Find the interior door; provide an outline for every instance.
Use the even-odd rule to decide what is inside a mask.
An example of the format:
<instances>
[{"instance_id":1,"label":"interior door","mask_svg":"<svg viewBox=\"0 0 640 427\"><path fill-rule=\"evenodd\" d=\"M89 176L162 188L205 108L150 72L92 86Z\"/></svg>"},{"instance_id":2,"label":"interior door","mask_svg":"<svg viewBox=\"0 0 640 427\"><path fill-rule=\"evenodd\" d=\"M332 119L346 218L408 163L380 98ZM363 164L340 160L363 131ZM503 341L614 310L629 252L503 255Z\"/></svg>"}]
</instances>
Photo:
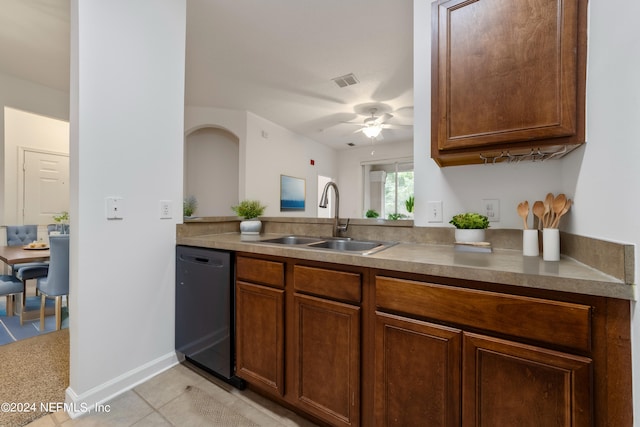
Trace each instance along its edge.
<instances>
[{"instance_id":1,"label":"interior door","mask_svg":"<svg viewBox=\"0 0 640 427\"><path fill-rule=\"evenodd\" d=\"M69 209L69 155L63 154L24 150L23 170L22 213L24 224L48 224L53 222L53 216Z\"/></svg>"}]
</instances>

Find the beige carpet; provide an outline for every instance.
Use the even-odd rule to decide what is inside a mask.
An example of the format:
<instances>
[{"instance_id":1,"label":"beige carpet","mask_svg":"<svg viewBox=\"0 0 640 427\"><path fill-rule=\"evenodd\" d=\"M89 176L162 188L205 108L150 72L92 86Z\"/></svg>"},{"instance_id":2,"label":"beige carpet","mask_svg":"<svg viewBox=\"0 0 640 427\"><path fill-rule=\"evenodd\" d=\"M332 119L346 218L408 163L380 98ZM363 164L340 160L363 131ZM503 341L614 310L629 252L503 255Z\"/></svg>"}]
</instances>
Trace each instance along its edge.
<instances>
[{"instance_id":1,"label":"beige carpet","mask_svg":"<svg viewBox=\"0 0 640 427\"><path fill-rule=\"evenodd\" d=\"M60 331L53 332L0 346L0 405L3 405L0 411L0 427L14 427L23 426L47 413L41 411L40 402L65 402L65 390L68 386L69 358L69 337L68 328Z\"/></svg>"}]
</instances>

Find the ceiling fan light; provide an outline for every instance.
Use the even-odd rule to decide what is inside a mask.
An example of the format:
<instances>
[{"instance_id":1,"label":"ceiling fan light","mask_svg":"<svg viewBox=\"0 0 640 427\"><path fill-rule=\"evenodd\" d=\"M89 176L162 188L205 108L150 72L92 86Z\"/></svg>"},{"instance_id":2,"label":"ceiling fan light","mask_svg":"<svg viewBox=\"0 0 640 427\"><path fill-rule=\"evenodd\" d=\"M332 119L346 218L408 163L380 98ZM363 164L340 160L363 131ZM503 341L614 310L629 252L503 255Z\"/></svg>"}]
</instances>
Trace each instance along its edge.
<instances>
[{"instance_id":1,"label":"ceiling fan light","mask_svg":"<svg viewBox=\"0 0 640 427\"><path fill-rule=\"evenodd\" d=\"M374 126L368 126L363 128L362 131L366 136L370 138L374 138L378 136L380 133L382 129L381 127L377 125L372 125Z\"/></svg>"}]
</instances>

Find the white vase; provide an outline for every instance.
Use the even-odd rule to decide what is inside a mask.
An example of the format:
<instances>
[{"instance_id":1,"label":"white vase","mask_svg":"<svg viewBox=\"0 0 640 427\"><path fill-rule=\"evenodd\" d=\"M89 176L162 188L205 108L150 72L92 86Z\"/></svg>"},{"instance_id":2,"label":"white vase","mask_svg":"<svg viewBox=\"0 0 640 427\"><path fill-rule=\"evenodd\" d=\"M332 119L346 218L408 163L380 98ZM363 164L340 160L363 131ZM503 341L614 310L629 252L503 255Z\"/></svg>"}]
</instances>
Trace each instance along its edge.
<instances>
[{"instance_id":1,"label":"white vase","mask_svg":"<svg viewBox=\"0 0 640 427\"><path fill-rule=\"evenodd\" d=\"M240 222L240 228L241 234L250 234L254 235L260 233L262 224L260 220L244 220Z\"/></svg>"},{"instance_id":2,"label":"white vase","mask_svg":"<svg viewBox=\"0 0 640 427\"><path fill-rule=\"evenodd\" d=\"M469 242L485 242L485 229L455 229L455 241L458 242L468 243Z\"/></svg>"},{"instance_id":3,"label":"white vase","mask_svg":"<svg viewBox=\"0 0 640 427\"><path fill-rule=\"evenodd\" d=\"M543 260L548 261L560 261L560 250L559 229L555 228L543 228Z\"/></svg>"}]
</instances>

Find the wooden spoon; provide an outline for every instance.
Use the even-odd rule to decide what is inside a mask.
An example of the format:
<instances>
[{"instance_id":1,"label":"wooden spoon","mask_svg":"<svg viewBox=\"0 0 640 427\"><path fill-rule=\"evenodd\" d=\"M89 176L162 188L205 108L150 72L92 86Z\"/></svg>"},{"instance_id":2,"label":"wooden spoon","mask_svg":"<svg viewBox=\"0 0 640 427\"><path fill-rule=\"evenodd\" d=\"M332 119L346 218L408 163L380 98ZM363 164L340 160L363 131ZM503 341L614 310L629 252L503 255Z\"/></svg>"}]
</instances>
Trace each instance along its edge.
<instances>
[{"instance_id":1,"label":"wooden spoon","mask_svg":"<svg viewBox=\"0 0 640 427\"><path fill-rule=\"evenodd\" d=\"M553 194L552 193L548 193L543 203L544 208L545 208L543 224L543 228L548 228L551 224L553 221L553 216L552 205L554 198Z\"/></svg>"},{"instance_id":2,"label":"wooden spoon","mask_svg":"<svg viewBox=\"0 0 640 427\"><path fill-rule=\"evenodd\" d=\"M551 224L551 228L556 228L559 220L558 216L564 208L566 204L567 200L565 195L561 193L553 200L552 206L552 210L554 214L554 219Z\"/></svg>"},{"instance_id":3,"label":"wooden spoon","mask_svg":"<svg viewBox=\"0 0 640 427\"><path fill-rule=\"evenodd\" d=\"M542 228L543 221L543 217L545 212L545 208L543 202L541 201L535 201L533 205L533 213L538 219L538 228Z\"/></svg>"},{"instance_id":4,"label":"wooden spoon","mask_svg":"<svg viewBox=\"0 0 640 427\"><path fill-rule=\"evenodd\" d=\"M524 225L524 229L528 229L527 220L527 219L529 212L529 206L528 201L526 201L518 204L517 211L519 216L522 217Z\"/></svg>"},{"instance_id":5,"label":"wooden spoon","mask_svg":"<svg viewBox=\"0 0 640 427\"><path fill-rule=\"evenodd\" d=\"M565 204L563 208L557 215L551 228L558 228L559 224L560 218L568 212L572 204L572 200L568 199Z\"/></svg>"}]
</instances>

